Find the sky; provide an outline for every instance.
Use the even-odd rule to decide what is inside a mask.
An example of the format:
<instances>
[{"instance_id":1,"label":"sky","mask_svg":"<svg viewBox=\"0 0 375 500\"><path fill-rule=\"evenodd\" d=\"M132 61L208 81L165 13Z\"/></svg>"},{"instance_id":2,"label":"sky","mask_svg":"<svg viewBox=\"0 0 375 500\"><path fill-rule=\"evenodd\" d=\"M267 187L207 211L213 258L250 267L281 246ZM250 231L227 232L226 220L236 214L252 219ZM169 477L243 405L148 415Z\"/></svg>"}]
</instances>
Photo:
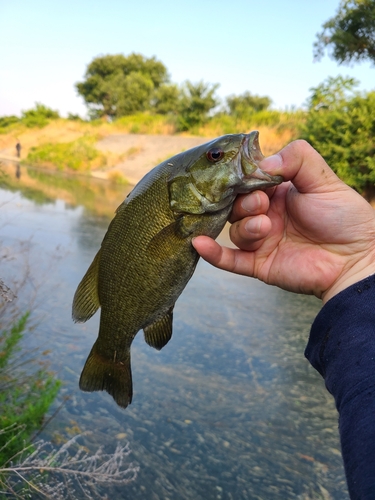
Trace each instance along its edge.
<instances>
[{"instance_id":1,"label":"sky","mask_svg":"<svg viewBox=\"0 0 375 500\"><path fill-rule=\"evenodd\" d=\"M72 113L85 117L88 112L83 100L76 92L75 83L83 80L87 65L98 55L139 53L147 57L154 56L166 66L172 82L180 84L186 80L220 84L217 94L223 101L229 95L248 92L272 98L272 108L283 110L302 106L310 94L309 89L320 84L329 76L352 76L361 82L358 90L375 90L375 68L369 62L347 66L340 65L327 55L319 62L313 62L313 44L323 23L335 14L340 0L188 0L140 0L136 1L120 0L0 0L0 116L15 114L20 117L22 110L31 109L37 101L59 111L62 116Z\"/></svg>"}]
</instances>

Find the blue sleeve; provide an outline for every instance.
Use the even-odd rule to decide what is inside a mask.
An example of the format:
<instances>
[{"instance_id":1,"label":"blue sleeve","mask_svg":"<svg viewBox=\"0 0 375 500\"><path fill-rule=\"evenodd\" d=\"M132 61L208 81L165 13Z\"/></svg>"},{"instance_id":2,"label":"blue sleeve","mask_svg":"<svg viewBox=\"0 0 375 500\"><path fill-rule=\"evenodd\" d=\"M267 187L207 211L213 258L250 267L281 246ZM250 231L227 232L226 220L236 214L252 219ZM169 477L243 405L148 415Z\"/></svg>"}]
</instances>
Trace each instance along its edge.
<instances>
[{"instance_id":1,"label":"blue sleeve","mask_svg":"<svg viewBox=\"0 0 375 500\"><path fill-rule=\"evenodd\" d=\"M375 274L341 291L325 304L313 323L305 355L316 370L323 376L328 391L333 395L339 415L339 428L343 458L350 497L356 500L375 500Z\"/></svg>"}]
</instances>

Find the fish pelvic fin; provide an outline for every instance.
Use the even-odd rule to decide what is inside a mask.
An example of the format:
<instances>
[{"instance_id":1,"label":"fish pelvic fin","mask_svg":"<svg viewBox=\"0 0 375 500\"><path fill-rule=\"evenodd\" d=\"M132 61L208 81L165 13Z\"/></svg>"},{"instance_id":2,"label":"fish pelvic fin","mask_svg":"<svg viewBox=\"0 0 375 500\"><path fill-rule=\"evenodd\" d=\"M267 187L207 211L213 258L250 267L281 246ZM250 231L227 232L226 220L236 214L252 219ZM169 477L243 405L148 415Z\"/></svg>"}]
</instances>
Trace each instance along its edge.
<instances>
[{"instance_id":1,"label":"fish pelvic fin","mask_svg":"<svg viewBox=\"0 0 375 500\"><path fill-rule=\"evenodd\" d=\"M151 324L144 328L144 336L146 343L157 350L161 350L169 341L171 339L172 333L173 312L174 304L168 311L165 315L159 318Z\"/></svg>"},{"instance_id":2,"label":"fish pelvic fin","mask_svg":"<svg viewBox=\"0 0 375 500\"><path fill-rule=\"evenodd\" d=\"M99 250L90 266L78 286L74 296L72 308L72 317L75 322L85 322L93 316L100 306L100 303L98 293L98 277L100 254L100 250Z\"/></svg>"},{"instance_id":3,"label":"fish pelvic fin","mask_svg":"<svg viewBox=\"0 0 375 500\"><path fill-rule=\"evenodd\" d=\"M130 348L127 352L125 356L121 355L121 359L117 359L115 351L113 360L99 354L96 343L95 343L87 359L80 377L79 385L80 389L87 392L100 391L105 391L110 394L119 406L125 408L132 402L132 378L130 362Z\"/></svg>"}]
</instances>

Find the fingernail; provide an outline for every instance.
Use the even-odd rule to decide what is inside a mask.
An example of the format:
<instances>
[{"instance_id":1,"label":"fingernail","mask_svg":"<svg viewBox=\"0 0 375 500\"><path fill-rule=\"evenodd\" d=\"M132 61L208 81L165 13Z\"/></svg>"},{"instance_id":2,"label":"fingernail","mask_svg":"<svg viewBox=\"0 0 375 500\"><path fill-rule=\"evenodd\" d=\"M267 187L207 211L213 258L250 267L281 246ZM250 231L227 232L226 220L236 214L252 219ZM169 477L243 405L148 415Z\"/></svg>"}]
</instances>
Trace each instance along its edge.
<instances>
[{"instance_id":1,"label":"fingernail","mask_svg":"<svg viewBox=\"0 0 375 500\"><path fill-rule=\"evenodd\" d=\"M264 170L269 173L273 173L275 171L279 170L282 165L282 159L281 155L277 154L272 155L266 158L260 162L260 167Z\"/></svg>"},{"instance_id":2,"label":"fingernail","mask_svg":"<svg viewBox=\"0 0 375 500\"><path fill-rule=\"evenodd\" d=\"M261 218L260 217L256 217L251 219L246 222L245 227L246 231L251 234L256 234L260 232L261 220Z\"/></svg>"},{"instance_id":3,"label":"fingernail","mask_svg":"<svg viewBox=\"0 0 375 500\"><path fill-rule=\"evenodd\" d=\"M261 206L261 202L259 194L255 192L256 193L252 193L244 198L243 199L241 203L242 208L246 211L250 212L254 212Z\"/></svg>"}]
</instances>

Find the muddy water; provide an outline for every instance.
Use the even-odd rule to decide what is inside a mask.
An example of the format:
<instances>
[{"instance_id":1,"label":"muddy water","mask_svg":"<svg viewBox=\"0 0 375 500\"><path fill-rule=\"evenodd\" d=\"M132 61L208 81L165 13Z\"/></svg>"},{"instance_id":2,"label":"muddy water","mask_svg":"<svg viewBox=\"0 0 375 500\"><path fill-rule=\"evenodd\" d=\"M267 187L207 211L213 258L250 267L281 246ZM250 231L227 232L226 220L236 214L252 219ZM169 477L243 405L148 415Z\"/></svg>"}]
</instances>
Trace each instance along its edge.
<instances>
[{"instance_id":1,"label":"muddy water","mask_svg":"<svg viewBox=\"0 0 375 500\"><path fill-rule=\"evenodd\" d=\"M76 286L90 263L100 243L114 209L124 198L127 188L42 173L24 169L16 176L12 168L2 182L0 193L2 246L6 250L27 248L27 264L32 276L28 292L34 290L33 317L37 326L24 342L26 348L40 346L50 350L51 367L64 384L51 413L67 398L62 408L43 431L43 438L57 440L86 432L82 442L91 450L102 444L107 451L113 450L118 442L129 442L132 452L130 458L140 469L137 479L126 487L107 486L105 491L111 499L173 500L178 499L210 500L215 499L348 499L339 448L336 411L320 377L305 360L303 354L310 326L321 304L316 299L287 293L256 281L217 270L202 262L175 307L173 340L159 353L146 345L140 332L133 343L132 356L134 395L132 406L125 410L119 409L106 393L81 393L78 388L79 375L97 333L98 315L83 325L72 324L70 314L72 297ZM3 279L10 279L24 268L16 258L16 266L9 261L1 269ZM27 302L28 297L21 294L20 300Z\"/></svg>"}]
</instances>

